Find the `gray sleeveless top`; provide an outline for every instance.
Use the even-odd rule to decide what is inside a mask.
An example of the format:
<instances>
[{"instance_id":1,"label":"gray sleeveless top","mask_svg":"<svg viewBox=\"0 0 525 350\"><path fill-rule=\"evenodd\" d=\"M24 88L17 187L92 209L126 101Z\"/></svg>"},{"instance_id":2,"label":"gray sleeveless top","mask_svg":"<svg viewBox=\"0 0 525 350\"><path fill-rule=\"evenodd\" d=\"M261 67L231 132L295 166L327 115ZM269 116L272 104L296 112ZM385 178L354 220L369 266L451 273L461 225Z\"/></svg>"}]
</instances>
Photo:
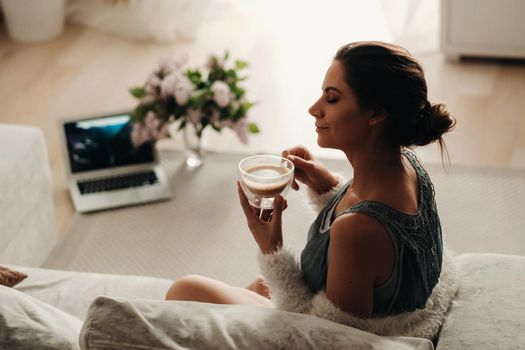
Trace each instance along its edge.
<instances>
[{"instance_id":1,"label":"gray sleeveless top","mask_svg":"<svg viewBox=\"0 0 525 350\"><path fill-rule=\"evenodd\" d=\"M409 160L417 173L419 190L418 208L416 213L405 213L380 202L374 201L361 201L339 214L358 213L369 215L384 225L394 244L396 258L392 274L384 284L374 287L373 296L373 316L392 315L407 311L424 308L427 300L438 281L441 270L443 245L441 227L435 202L433 186L428 175L412 152L405 150L401 153ZM312 293L316 293L325 289L329 261L328 250L330 242L330 229L334 210L344 194L351 184L352 180L342 187L319 214L310 228L306 245L301 254L301 266L304 281Z\"/></svg>"}]
</instances>

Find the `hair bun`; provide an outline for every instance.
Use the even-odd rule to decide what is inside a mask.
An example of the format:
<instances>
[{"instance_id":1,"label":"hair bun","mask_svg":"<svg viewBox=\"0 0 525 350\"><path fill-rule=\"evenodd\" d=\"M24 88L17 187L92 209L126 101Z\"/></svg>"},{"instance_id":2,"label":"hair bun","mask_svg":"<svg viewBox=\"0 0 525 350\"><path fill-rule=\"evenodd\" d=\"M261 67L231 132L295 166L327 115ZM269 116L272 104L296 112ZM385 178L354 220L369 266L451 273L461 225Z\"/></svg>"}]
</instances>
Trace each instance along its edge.
<instances>
[{"instance_id":1,"label":"hair bun","mask_svg":"<svg viewBox=\"0 0 525 350\"><path fill-rule=\"evenodd\" d=\"M428 100L421 111L421 115L420 117L423 124L423 128L420 139L414 143L419 146L424 146L440 139L444 133L448 132L453 129L456 123L456 119L449 113L444 104L436 104L432 105Z\"/></svg>"}]
</instances>

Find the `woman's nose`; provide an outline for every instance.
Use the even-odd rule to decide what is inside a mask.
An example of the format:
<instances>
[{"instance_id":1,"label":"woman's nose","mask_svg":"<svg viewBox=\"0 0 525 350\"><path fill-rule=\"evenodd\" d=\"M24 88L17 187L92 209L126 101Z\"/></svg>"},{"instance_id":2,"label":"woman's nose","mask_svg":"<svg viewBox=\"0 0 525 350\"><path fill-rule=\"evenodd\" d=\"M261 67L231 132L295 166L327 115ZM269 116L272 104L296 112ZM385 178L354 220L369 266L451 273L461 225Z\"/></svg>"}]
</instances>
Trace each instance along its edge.
<instances>
[{"instance_id":1,"label":"woman's nose","mask_svg":"<svg viewBox=\"0 0 525 350\"><path fill-rule=\"evenodd\" d=\"M322 116L322 110L319 108L318 103L320 101L316 101L308 110L308 111L313 117L317 118L321 118Z\"/></svg>"}]
</instances>

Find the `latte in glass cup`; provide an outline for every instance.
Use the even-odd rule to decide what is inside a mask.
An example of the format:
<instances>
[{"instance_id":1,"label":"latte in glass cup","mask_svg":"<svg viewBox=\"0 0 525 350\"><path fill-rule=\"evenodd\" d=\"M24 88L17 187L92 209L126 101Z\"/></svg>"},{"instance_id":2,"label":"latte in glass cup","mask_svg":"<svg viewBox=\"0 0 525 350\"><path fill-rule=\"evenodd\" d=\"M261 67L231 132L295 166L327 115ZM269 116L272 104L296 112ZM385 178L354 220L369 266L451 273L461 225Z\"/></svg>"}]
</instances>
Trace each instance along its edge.
<instances>
[{"instance_id":1,"label":"latte in glass cup","mask_svg":"<svg viewBox=\"0 0 525 350\"><path fill-rule=\"evenodd\" d=\"M293 180L294 165L290 160L278 156L270 155L256 155L241 160L238 167L240 183L243 190L252 206L263 209L269 209L273 208L274 197L279 194L284 196L288 190Z\"/></svg>"}]
</instances>

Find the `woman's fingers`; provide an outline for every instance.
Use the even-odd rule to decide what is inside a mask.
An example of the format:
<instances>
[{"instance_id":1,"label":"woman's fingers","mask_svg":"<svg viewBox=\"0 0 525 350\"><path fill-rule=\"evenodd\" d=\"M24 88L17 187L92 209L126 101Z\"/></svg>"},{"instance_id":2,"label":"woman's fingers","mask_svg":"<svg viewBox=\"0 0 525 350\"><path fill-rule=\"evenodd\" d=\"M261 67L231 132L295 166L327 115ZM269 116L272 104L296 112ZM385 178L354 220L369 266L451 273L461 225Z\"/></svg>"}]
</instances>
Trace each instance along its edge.
<instances>
[{"instance_id":1,"label":"woman's fingers","mask_svg":"<svg viewBox=\"0 0 525 350\"><path fill-rule=\"evenodd\" d=\"M273 225L281 225L282 217L282 213L284 209L285 203L285 201L283 197L279 195L276 195L274 199L273 208L272 218L271 221Z\"/></svg>"},{"instance_id":2,"label":"woman's fingers","mask_svg":"<svg viewBox=\"0 0 525 350\"><path fill-rule=\"evenodd\" d=\"M251 206L246 196L243 191L239 182L237 182L238 195L239 195L241 206L249 223L255 219L256 217L257 219L256 209Z\"/></svg>"},{"instance_id":3,"label":"woman's fingers","mask_svg":"<svg viewBox=\"0 0 525 350\"><path fill-rule=\"evenodd\" d=\"M239 182L237 182L237 188L240 200L241 206L244 212L248 222L252 224L256 222L261 223L261 221L266 222L273 221L274 213L276 209L279 210L279 220L280 220L282 212L288 208L288 204L286 199L279 195L277 195L274 199L273 209L262 209L253 207L249 202Z\"/></svg>"},{"instance_id":4,"label":"woman's fingers","mask_svg":"<svg viewBox=\"0 0 525 350\"><path fill-rule=\"evenodd\" d=\"M260 217L260 219L266 222L270 221L270 220L272 216L273 210L271 209L263 209L261 213L259 217Z\"/></svg>"},{"instance_id":5,"label":"woman's fingers","mask_svg":"<svg viewBox=\"0 0 525 350\"><path fill-rule=\"evenodd\" d=\"M306 147L302 145L298 145L287 149L282 152L282 157L286 158L290 155L292 155L303 158L304 159L310 160L312 157L310 153Z\"/></svg>"},{"instance_id":6,"label":"woman's fingers","mask_svg":"<svg viewBox=\"0 0 525 350\"><path fill-rule=\"evenodd\" d=\"M294 166L300 169L302 169L306 171L313 169L314 166L312 162L306 160L300 157L290 155L286 158L289 159L294 165Z\"/></svg>"}]
</instances>

